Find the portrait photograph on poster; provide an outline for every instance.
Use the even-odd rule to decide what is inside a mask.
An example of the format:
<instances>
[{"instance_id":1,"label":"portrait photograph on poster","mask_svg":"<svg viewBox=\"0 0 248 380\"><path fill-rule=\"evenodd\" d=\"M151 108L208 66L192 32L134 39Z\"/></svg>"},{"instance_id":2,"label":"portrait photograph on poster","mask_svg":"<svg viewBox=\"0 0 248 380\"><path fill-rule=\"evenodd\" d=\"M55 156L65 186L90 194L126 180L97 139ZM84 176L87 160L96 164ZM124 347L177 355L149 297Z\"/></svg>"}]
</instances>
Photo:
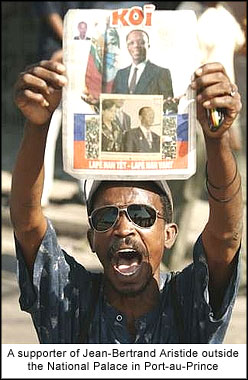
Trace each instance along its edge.
<instances>
[{"instance_id":1,"label":"portrait photograph on poster","mask_svg":"<svg viewBox=\"0 0 248 380\"><path fill-rule=\"evenodd\" d=\"M161 159L161 141L163 122L163 114L162 110L163 104L163 96L135 95L112 95L106 94L100 96L100 158L126 159L131 161L137 159L146 160Z\"/></svg>"},{"instance_id":2,"label":"portrait photograph on poster","mask_svg":"<svg viewBox=\"0 0 248 380\"><path fill-rule=\"evenodd\" d=\"M196 17L193 11L157 11L153 5L146 5L142 8L135 6L129 9L109 10L98 9L90 10L69 10L65 16L63 45L64 61L67 71L68 84L63 90L63 158L64 170L76 178L115 179L147 179L153 177L168 179L186 179L193 175L196 169L195 130L196 119L195 100L195 92L190 88L191 77L198 64L198 58L196 36Z\"/></svg>"}]
</instances>

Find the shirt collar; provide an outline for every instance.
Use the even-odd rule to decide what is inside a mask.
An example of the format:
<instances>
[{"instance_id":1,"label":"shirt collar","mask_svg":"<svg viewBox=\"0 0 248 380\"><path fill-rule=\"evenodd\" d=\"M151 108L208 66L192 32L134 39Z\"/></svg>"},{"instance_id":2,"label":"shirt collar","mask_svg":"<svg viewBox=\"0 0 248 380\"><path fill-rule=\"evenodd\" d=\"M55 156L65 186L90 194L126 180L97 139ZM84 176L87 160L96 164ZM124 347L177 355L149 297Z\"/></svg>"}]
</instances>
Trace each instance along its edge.
<instances>
[{"instance_id":1,"label":"shirt collar","mask_svg":"<svg viewBox=\"0 0 248 380\"><path fill-rule=\"evenodd\" d=\"M146 65L147 61L148 60L144 61L140 63L137 65L136 66L133 62L131 68L132 71L135 69L133 68L137 68L139 72L139 70L144 70L144 69Z\"/></svg>"},{"instance_id":2,"label":"shirt collar","mask_svg":"<svg viewBox=\"0 0 248 380\"><path fill-rule=\"evenodd\" d=\"M140 127L145 137L147 137L147 132L148 132L152 133L151 128L147 129L147 128L141 125L140 126Z\"/></svg>"}]
</instances>

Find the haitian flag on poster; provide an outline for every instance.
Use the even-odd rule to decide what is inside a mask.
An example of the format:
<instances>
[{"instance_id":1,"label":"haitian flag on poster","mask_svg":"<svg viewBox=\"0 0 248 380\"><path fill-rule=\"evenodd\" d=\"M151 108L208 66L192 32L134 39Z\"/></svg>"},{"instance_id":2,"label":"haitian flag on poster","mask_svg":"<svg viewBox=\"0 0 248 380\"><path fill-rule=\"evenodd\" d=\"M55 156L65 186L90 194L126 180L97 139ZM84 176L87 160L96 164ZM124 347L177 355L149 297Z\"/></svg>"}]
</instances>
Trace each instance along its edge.
<instances>
[{"instance_id":1,"label":"haitian flag on poster","mask_svg":"<svg viewBox=\"0 0 248 380\"><path fill-rule=\"evenodd\" d=\"M117 71L119 54L120 50L120 40L118 32L116 28L112 28L108 27L105 33L105 46L103 66L102 93L111 93L114 79Z\"/></svg>"},{"instance_id":2,"label":"haitian flag on poster","mask_svg":"<svg viewBox=\"0 0 248 380\"><path fill-rule=\"evenodd\" d=\"M109 27L109 20L106 24L102 23L95 23L95 30L96 33L92 40L85 77L85 84L86 88L85 91L90 97L98 100L101 93L110 93L111 91L114 78L117 71L117 64L120 46L120 41L117 29Z\"/></svg>"}]
</instances>

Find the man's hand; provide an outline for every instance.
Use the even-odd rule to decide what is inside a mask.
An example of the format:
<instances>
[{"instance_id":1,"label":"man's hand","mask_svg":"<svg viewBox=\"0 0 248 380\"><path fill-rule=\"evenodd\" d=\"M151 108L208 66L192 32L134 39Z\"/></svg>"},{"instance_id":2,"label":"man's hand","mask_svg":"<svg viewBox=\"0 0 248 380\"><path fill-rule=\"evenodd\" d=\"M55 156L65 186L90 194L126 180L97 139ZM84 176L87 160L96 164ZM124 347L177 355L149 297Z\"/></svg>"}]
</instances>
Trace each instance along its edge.
<instances>
[{"instance_id":1,"label":"man's hand","mask_svg":"<svg viewBox=\"0 0 248 380\"><path fill-rule=\"evenodd\" d=\"M37 64L29 66L25 71L20 74L14 89L14 99L17 106L26 118L28 120L32 123L38 125L43 125L49 121L54 111L57 107L61 99L61 89L67 82L65 75L65 66L59 62L51 61L42 61Z\"/></svg>"},{"instance_id":2,"label":"man's hand","mask_svg":"<svg viewBox=\"0 0 248 380\"><path fill-rule=\"evenodd\" d=\"M218 63L209 63L203 65L195 71L193 80L191 86L197 93L196 99L197 101L197 117L206 135L213 138L219 138L223 133L229 129L242 107L240 95L237 86L231 83L222 64ZM209 127L206 109L214 109L219 108L224 109L224 119L219 128L215 131L211 131Z\"/></svg>"},{"instance_id":3,"label":"man's hand","mask_svg":"<svg viewBox=\"0 0 248 380\"><path fill-rule=\"evenodd\" d=\"M91 94L89 92L86 86L85 87L83 93L81 96L81 99L92 107L93 111L99 113L100 111L100 102L99 98L100 97L96 98Z\"/></svg>"}]
</instances>

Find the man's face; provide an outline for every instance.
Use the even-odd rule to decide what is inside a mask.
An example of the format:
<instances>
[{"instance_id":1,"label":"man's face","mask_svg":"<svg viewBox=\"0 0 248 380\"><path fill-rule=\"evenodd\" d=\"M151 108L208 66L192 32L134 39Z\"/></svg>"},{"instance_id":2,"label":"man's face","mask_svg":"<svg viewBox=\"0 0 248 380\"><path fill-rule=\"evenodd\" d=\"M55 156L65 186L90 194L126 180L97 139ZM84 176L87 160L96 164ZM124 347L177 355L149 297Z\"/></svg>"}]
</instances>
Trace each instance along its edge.
<instances>
[{"instance_id":1,"label":"man's face","mask_svg":"<svg viewBox=\"0 0 248 380\"><path fill-rule=\"evenodd\" d=\"M120 217L112 228L106 232L93 232L92 247L97 254L104 268L105 276L114 289L120 294L135 295L145 289L153 277L158 277L160 263L163 255L165 242L165 221L158 217L151 228L143 228L135 226L127 217L125 212L121 212ZM151 205L163 215L161 200L159 195L150 190L133 186L109 184L110 185L102 185L96 196L94 205L94 209L100 207L108 205L115 205L121 207L125 207L133 203L140 204Z\"/></svg>"},{"instance_id":2,"label":"man's face","mask_svg":"<svg viewBox=\"0 0 248 380\"><path fill-rule=\"evenodd\" d=\"M86 35L87 29L87 25L84 23L80 23L78 27L79 32L81 40L82 39L84 39Z\"/></svg>"},{"instance_id":3,"label":"man's face","mask_svg":"<svg viewBox=\"0 0 248 380\"><path fill-rule=\"evenodd\" d=\"M129 52L132 57L134 64L138 64L146 60L147 52L149 47L148 43L148 39L146 35L146 34L141 31L134 31L129 34L127 41L127 47Z\"/></svg>"},{"instance_id":4,"label":"man's face","mask_svg":"<svg viewBox=\"0 0 248 380\"><path fill-rule=\"evenodd\" d=\"M152 108L151 108L148 107L143 109L141 114L140 116L141 124L146 127L150 127L153 124L154 120L154 112Z\"/></svg>"}]
</instances>

